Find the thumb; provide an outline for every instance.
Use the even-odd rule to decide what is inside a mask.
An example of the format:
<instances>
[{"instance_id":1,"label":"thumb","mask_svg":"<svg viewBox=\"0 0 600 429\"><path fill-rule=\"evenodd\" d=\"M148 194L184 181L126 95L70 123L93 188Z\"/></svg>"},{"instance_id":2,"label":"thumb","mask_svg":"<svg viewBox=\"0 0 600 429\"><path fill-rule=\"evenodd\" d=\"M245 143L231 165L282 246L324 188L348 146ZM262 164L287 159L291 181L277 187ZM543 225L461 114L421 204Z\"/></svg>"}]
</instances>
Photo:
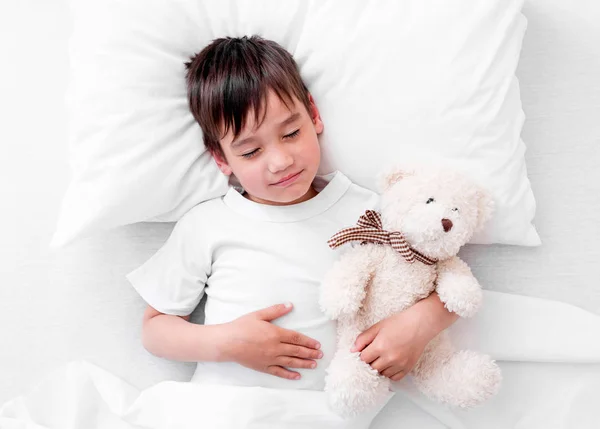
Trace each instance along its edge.
<instances>
[{"instance_id":1,"label":"thumb","mask_svg":"<svg viewBox=\"0 0 600 429\"><path fill-rule=\"evenodd\" d=\"M374 340L377 335L379 331L379 325L375 324L365 331L358 336L354 344L350 350L352 352L359 352L361 351Z\"/></svg>"},{"instance_id":2,"label":"thumb","mask_svg":"<svg viewBox=\"0 0 600 429\"><path fill-rule=\"evenodd\" d=\"M288 313L292 308L292 303L286 303L284 304L278 304L259 310L254 313L257 318L261 320L267 321L271 321Z\"/></svg>"}]
</instances>

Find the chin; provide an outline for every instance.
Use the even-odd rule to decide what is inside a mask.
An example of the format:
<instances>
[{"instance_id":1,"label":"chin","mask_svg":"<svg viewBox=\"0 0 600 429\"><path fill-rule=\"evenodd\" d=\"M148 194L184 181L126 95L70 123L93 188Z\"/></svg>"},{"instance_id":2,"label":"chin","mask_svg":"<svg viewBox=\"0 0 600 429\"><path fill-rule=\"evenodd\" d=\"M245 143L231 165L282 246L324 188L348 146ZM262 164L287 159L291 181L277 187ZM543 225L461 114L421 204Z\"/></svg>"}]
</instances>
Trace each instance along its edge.
<instances>
[{"instance_id":1,"label":"chin","mask_svg":"<svg viewBox=\"0 0 600 429\"><path fill-rule=\"evenodd\" d=\"M310 191L312 182L305 184L303 180L302 183L295 183L286 188L282 188L276 191L274 188L269 187L265 190L264 195L257 195L260 199L280 204L289 204L301 199Z\"/></svg>"},{"instance_id":2,"label":"chin","mask_svg":"<svg viewBox=\"0 0 600 429\"><path fill-rule=\"evenodd\" d=\"M304 197L308 191L308 188L307 190L303 192L299 192L291 193L284 198L279 202L286 203L292 203Z\"/></svg>"}]
</instances>

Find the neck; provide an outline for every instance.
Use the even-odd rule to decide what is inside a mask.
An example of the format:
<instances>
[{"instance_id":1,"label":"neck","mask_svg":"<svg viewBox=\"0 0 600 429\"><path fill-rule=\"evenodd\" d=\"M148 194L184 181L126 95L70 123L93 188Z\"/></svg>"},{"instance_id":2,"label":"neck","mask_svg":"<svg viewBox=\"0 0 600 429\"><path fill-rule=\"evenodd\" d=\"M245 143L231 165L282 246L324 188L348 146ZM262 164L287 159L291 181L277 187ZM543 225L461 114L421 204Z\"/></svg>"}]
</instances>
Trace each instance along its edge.
<instances>
[{"instance_id":1,"label":"neck","mask_svg":"<svg viewBox=\"0 0 600 429\"><path fill-rule=\"evenodd\" d=\"M301 203L310 199L314 198L318 193L312 185L311 185L306 193L301 197L297 199L290 202L284 202L286 203L272 201L268 200L264 200L253 196L244 191L243 195L244 197L254 202L261 204L280 206L292 205Z\"/></svg>"}]
</instances>

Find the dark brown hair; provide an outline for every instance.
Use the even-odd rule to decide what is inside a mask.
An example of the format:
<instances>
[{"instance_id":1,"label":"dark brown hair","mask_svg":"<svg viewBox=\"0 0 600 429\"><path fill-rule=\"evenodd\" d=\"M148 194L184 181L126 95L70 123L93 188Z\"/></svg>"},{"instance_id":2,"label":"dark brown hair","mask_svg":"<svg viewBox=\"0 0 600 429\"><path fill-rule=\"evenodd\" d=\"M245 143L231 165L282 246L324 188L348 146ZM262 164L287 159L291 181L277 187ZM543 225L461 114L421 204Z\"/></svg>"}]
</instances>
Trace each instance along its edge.
<instances>
[{"instance_id":1,"label":"dark brown hair","mask_svg":"<svg viewBox=\"0 0 600 429\"><path fill-rule=\"evenodd\" d=\"M228 37L215 39L200 52L191 57L185 64L188 101L192 114L202 129L204 144L207 150L225 157L219 142L233 127L234 139L238 137L245 124L247 113L254 110L256 123L260 125L266 114L266 101L268 90L273 90L282 102L289 108L293 107L292 96L296 97L310 113L310 105L307 88L303 82L296 63L291 54L274 41L266 40L256 34L249 38L246 36L239 38ZM262 109L264 116L259 120L259 113Z\"/></svg>"}]
</instances>

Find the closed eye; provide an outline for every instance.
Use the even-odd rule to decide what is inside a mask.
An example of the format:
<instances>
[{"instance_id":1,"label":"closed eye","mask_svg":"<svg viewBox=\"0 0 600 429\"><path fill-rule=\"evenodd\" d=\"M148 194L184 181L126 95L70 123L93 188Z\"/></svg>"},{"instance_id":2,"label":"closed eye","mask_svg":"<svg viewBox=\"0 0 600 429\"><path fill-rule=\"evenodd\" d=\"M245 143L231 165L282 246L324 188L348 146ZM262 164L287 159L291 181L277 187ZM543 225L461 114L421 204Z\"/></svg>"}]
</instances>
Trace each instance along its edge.
<instances>
[{"instance_id":1,"label":"closed eye","mask_svg":"<svg viewBox=\"0 0 600 429\"><path fill-rule=\"evenodd\" d=\"M284 136L284 138L292 138L296 137L299 133L300 129L297 129L297 130L289 134Z\"/></svg>"},{"instance_id":2,"label":"closed eye","mask_svg":"<svg viewBox=\"0 0 600 429\"><path fill-rule=\"evenodd\" d=\"M244 154L240 155L243 157L247 159L249 159L257 155L259 149L255 149L254 151ZM284 138L289 138L287 139L295 138L299 133L300 129L298 129L290 134L284 135Z\"/></svg>"},{"instance_id":3,"label":"closed eye","mask_svg":"<svg viewBox=\"0 0 600 429\"><path fill-rule=\"evenodd\" d=\"M242 154L242 158L243 157L248 159L253 157L258 153L258 149L255 149L254 151L244 154Z\"/></svg>"}]
</instances>

